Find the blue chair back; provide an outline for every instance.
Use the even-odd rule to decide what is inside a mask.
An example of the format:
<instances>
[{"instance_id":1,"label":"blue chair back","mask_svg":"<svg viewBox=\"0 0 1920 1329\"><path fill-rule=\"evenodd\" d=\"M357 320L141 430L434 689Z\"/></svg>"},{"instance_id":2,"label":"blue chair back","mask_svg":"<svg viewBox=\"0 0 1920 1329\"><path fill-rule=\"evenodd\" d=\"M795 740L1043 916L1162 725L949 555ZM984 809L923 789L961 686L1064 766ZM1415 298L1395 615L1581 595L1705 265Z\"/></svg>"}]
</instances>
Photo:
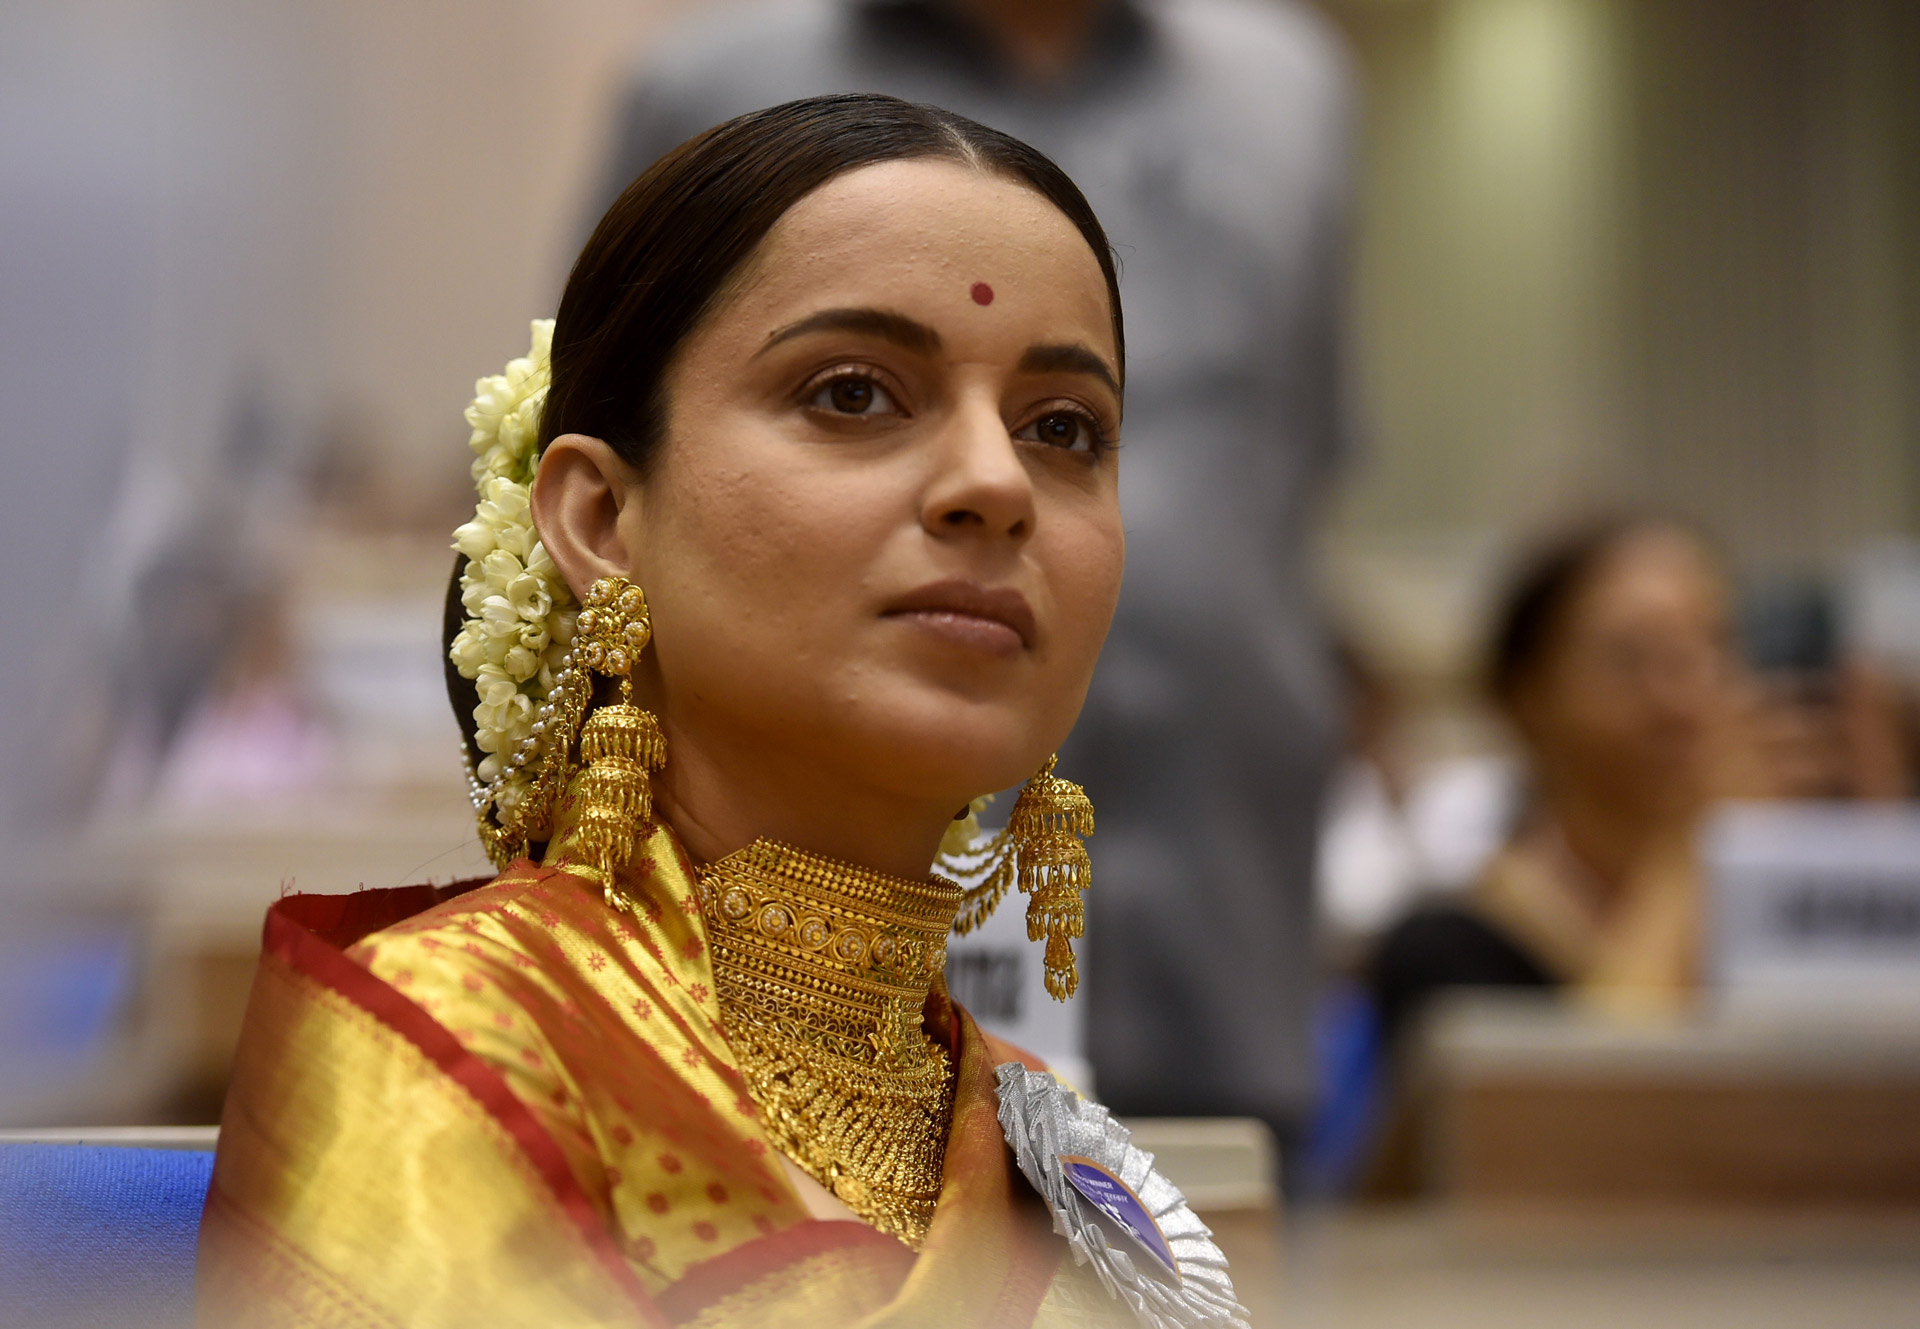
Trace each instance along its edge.
<instances>
[{"instance_id":1,"label":"blue chair back","mask_svg":"<svg viewBox=\"0 0 1920 1329\"><path fill-rule=\"evenodd\" d=\"M194 1261L198 1227L214 1159L209 1152L86 1145L0 1144L0 1324L39 1327L140 1325L141 1329L174 1329L192 1322Z\"/></svg>"}]
</instances>

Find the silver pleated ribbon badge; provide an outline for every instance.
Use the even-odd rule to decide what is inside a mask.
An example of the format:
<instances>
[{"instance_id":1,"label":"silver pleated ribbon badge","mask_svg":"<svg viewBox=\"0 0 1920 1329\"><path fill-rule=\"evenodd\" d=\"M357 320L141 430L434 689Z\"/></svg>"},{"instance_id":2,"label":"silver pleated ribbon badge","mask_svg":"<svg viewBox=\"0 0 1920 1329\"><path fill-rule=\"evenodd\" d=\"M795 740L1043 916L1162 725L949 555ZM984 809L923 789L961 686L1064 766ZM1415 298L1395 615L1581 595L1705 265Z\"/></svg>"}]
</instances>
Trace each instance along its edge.
<instances>
[{"instance_id":1,"label":"silver pleated ribbon badge","mask_svg":"<svg viewBox=\"0 0 1920 1329\"><path fill-rule=\"evenodd\" d=\"M1129 1132L1100 1105L1088 1102L1047 1073L1030 1071L1015 1061L997 1067L999 1120L1021 1170L1049 1206L1055 1230L1067 1239L1077 1265L1090 1265L1108 1292L1131 1308L1145 1329L1186 1329L1203 1325L1248 1329L1246 1309L1236 1301L1225 1258L1177 1188L1154 1169L1152 1156L1131 1145Z\"/></svg>"}]
</instances>

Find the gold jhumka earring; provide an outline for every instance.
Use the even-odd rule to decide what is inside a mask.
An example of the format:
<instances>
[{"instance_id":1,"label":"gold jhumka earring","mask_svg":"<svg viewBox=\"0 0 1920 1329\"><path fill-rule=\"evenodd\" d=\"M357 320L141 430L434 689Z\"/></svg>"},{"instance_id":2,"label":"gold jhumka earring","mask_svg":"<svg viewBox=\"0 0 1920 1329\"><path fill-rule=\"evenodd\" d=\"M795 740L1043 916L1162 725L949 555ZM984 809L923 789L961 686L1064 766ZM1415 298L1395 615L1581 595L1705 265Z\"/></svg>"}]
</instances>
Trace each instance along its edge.
<instances>
[{"instance_id":1,"label":"gold jhumka earring","mask_svg":"<svg viewBox=\"0 0 1920 1329\"><path fill-rule=\"evenodd\" d=\"M496 824L485 801L479 811L481 836L493 860L502 867L554 832L555 812L569 792L577 801L578 811L572 844L589 854L611 904L618 904L614 875L629 863L636 839L652 817L651 773L665 765L665 739L653 715L632 703L631 672L651 638L651 618L643 592L621 577L607 577L596 582L586 594L570 650L525 739L507 764L505 776L517 775L538 759L537 773L525 796ZM620 679L620 700L592 709L595 674ZM575 735L583 767L575 779Z\"/></svg>"},{"instance_id":2,"label":"gold jhumka earring","mask_svg":"<svg viewBox=\"0 0 1920 1329\"><path fill-rule=\"evenodd\" d=\"M1082 897L1091 884L1091 864L1082 840L1094 834L1093 804L1080 786L1055 775L1055 754L1022 789L1010 813L1007 826L980 849L942 856L940 867L950 874L978 882L965 893L954 930L962 936L977 929L993 912L1014 880L1030 898L1026 916L1028 938L1036 941L1045 938L1044 971L1046 989L1056 1000L1067 1001L1077 990L1078 974L1071 941L1084 935L1085 907Z\"/></svg>"},{"instance_id":3,"label":"gold jhumka earring","mask_svg":"<svg viewBox=\"0 0 1920 1329\"><path fill-rule=\"evenodd\" d=\"M615 902L614 875L628 864L640 830L651 821L652 802L650 774L665 765L665 740L653 715L632 703L631 672L651 638L650 614L642 591L621 578L609 577L594 583L579 618L574 653L581 666L620 680L620 701L595 708L580 735L580 754L586 765L575 788L580 808L575 842L595 859L609 902Z\"/></svg>"}]
</instances>

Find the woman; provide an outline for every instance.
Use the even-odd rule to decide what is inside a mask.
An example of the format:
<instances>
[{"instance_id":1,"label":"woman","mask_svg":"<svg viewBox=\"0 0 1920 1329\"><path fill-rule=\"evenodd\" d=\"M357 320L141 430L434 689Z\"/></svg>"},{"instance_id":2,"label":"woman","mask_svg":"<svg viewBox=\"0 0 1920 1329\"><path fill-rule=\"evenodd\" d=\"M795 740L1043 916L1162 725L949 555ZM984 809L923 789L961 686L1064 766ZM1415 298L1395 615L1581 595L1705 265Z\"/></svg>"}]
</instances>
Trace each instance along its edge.
<instances>
[{"instance_id":1,"label":"woman","mask_svg":"<svg viewBox=\"0 0 1920 1329\"><path fill-rule=\"evenodd\" d=\"M1612 1003L1670 1005L1697 981L1701 892L1694 840L1703 813L1716 798L1770 791L1756 729L1753 688L1734 650L1729 586L1715 560L1695 535L1668 523L1640 520L1597 524L1542 554L1516 584L1495 630L1489 680L1493 697L1524 742L1534 788L1532 804L1506 848L1486 870L1464 907L1425 909L1398 925L1383 942L1372 966L1385 1024L1396 1032L1435 989L1452 986L1570 986Z\"/></svg>"},{"instance_id":2,"label":"woman","mask_svg":"<svg viewBox=\"0 0 1920 1329\"><path fill-rule=\"evenodd\" d=\"M274 909L226 1111L201 1253L203 1317L265 1323L1030 1324L1131 1315L1072 1259L1009 1158L995 1083L1020 1056L983 1035L938 983L946 935L963 906L975 918L1018 872L1058 992L1070 992L1090 811L1049 761L1079 710L1117 597L1124 546L1115 486L1124 353L1115 269L1097 220L1060 170L1021 143L950 114L874 96L798 101L724 124L671 152L623 194L585 246L553 324L470 410L480 497L449 602L450 680L466 731L483 836L507 869L482 889L292 898ZM982 889L971 894L926 869L972 799L1030 778Z\"/></svg>"}]
</instances>

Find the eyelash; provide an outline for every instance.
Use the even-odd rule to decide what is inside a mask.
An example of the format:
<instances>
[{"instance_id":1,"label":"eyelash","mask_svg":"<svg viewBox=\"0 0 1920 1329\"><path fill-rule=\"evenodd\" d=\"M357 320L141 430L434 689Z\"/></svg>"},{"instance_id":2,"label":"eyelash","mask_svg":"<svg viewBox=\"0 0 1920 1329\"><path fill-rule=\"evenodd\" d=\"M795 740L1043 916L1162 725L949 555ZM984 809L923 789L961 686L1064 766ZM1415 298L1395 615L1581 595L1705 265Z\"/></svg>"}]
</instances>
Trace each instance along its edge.
<instances>
[{"instance_id":1,"label":"eyelash","mask_svg":"<svg viewBox=\"0 0 1920 1329\"><path fill-rule=\"evenodd\" d=\"M799 398L803 405L812 407L815 399L823 392L843 382L857 382L870 384L878 391L883 393L898 407L903 394L872 369L858 365L840 365L811 377L800 391ZM834 412L854 419L848 413Z\"/></svg>"},{"instance_id":2,"label":"eyelash","mask_svg":"<svg viewBox=\"0 0 1920 1329\"><path fill-rule=\"evenodd\" d=\"M802 404L810 406L821 393L842 382L862 382L871 384L898 406L902 393L869 367L849 364L838 366L815 375L808 380L798 396ZM1075 402L1064 400L1049 403L1016 431L1016 435L1053 416L1067 415L1076 419L1086 431L1091 443L1085 451L1091 455L1104 455L1120 447L1118 440L1111 438L1091 410ZM1036 440L1023 440L1057 451L1077 451L1040 443ZM835 412L847 418L859 418L849 413Z\"/></svg>"},{"instance_id":3,"label":"eyelash","mask_svg":"<svg viewBox=\"0 0 1920 1329\"><path fill-rule=\"evenodd\" d=\"M1118 441L1110 438L1092 411L1072 401L1060 401L1048 404L1031 418L1016 434L1035 427L1044 420L1059 416L1068 416L1076 419L1085 430L1090 444L1085 451L1090 455L1104 455L1119 447ZM1049 444L1037 444L1057 450L1074 451L1078 449L1061 449Z\"/></svg>"}]
</instances>

